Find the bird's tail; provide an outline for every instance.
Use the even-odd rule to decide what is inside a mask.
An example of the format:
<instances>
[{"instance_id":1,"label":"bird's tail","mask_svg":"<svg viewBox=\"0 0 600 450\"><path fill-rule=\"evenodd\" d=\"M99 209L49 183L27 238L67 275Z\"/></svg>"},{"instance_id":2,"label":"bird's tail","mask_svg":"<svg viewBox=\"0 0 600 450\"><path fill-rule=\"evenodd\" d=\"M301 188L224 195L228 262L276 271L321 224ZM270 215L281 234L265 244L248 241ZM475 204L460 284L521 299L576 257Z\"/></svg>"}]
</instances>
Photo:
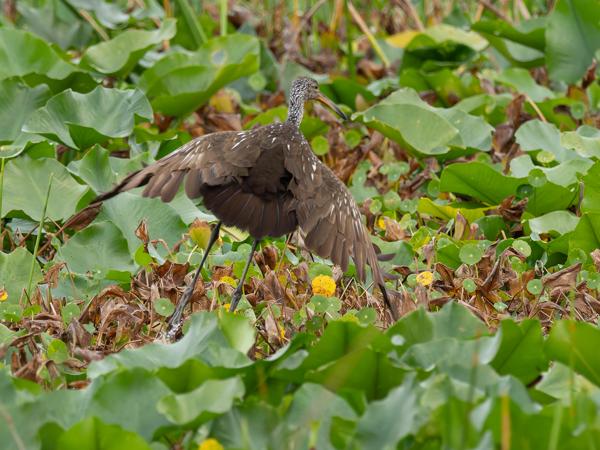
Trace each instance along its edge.
<instances>
[{"instance_id":1,"label":"bird's tail","mask_svg":"<svg viewBox=\"0 0 600 450\"><path fill-rule=\"evenodd\" d=\"M385 304L391 315L394 321L397 321L399 317L396 307L392 303L390 299L389 293L385 285L384 274L379 266L378 261L378 257L376 251L375 246L371 246L371 251L368 251L367 257L367 261L372 271L374 281L378 286L382 294Z\"/></svg>"}]
</instances>

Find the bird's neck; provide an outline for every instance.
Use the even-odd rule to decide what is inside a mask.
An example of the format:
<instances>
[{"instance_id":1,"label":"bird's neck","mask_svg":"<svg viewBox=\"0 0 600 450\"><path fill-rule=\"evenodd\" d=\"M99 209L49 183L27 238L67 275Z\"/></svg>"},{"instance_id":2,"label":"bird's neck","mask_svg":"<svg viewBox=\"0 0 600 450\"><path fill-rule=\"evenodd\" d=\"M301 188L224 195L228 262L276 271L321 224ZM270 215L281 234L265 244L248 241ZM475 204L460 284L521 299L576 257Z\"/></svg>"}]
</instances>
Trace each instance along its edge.
<instances>
[{"instance_id":1,"label":"bird's neck","mask_svg":"<svg viewBox=\"0 0 600 450\"><path fill-rule=\"evenodd\" d=\"M287 122L291 123L297 127L299 127L303 117L304 107L304 102L300 99L294 96L290 98Z\"/></svg>"}]
</instances>

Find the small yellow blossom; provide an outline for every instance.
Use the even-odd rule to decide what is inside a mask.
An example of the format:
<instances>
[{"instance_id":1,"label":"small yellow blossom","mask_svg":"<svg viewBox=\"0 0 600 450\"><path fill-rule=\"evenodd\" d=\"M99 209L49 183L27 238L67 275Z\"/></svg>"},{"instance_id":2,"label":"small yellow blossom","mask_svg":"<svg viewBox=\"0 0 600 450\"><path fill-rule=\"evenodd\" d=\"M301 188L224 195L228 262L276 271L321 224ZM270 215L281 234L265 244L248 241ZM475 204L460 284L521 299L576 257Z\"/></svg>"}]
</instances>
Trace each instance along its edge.
<instances>
[{"instance_id":1,"label":"small yellow blossom","mask_svg":"<svg viewBox=\"0 0 600 450\"><path fill-rule=\"evenodd\" d=\"M427 286L431 284L433 282L434 278L433 273L430 271L426 271L419 273L416 277L416 282L422 286Z\"/></svg>"},{"instance_id":2,"label":"small yellow blossom","mask_svg":"<svg viewBox=\"0 0 600 450\"><path fill-rule=\"evenodd\" d=\"M213 438L208 438L199 444L198 449L199 450L224 450L224 448L219 441Z\"/></svg>"},{"instance_id":3,"label":"small yellow blossom","mask_svg":"<svg viewBox=\"0 0 600 450\"><path fill-rule=\"evenodd\" d=\"M378 227L382 230L386 230L386 224L385 220L383 216L380 216L377 222Z\"/></svg>"},{"instance_id":4,"label":"small yellow blossom","mask_svg":"<svg viewBox=\"0 0 600 450\"><path fill-rule=\"evenodd\" d=\"M285 332L285 328L282 326L279 327L279 332L280 340L284 341L286 333Z\"/></svg>"},{"instance_id":5,"label":"small yellow blossom","mask_svg":"<svg viewBox=\"0 0 600 450\"><path fill-rule=\"evenodd\" d=\"M319 275L313 279L312 284L312 289L314 294L330 297L334 295L336 288L336 284L332 277L325 275Z\"/></svg>"},{"instance_id":6,"label":"small yellow blossom","mask_svg":"<svg viewBox=\"0 0 600 450\"><path fill-rule=\"evenodd\" d=\"M230 303L226 303L223 305L223 309L227 311L229 311L231 305Z\"/></svg>"},{"instance_id":7,"label":"small yellow blossom","mask_svg":"<svg viewBox=\"0 0 600 450\"><path fill-rule=\"evenodd\" d=\"M226 283L234 287L236 287L236 283L235 279L229 276L222 276L219 281L225 283Z\"/></svg>"},{"instance_id":8,"label":"small yellow blossom","mask_svg":"<svg viewBox=\"0 0 600 450\"><path fill-rule=\"evenodd\" d=\"M3 302L7 300L8 298L8 292L4 289L0 289L0 302Z\"/></svg>"}]
</instances>

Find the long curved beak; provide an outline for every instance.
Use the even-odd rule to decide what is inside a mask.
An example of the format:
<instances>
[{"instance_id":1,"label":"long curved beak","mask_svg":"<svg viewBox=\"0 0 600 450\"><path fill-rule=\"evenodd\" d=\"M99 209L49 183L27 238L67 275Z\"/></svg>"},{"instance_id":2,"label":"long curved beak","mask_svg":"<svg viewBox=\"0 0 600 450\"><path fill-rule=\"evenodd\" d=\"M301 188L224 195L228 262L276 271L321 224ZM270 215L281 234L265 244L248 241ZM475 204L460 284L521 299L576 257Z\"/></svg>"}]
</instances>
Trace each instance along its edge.
<instances>
[{"instance_id":1,"label":"long curved beak","mask_svg":"<svg viewBox=\"0 0 600 450\"><path fill-rule=\"evenodd\" d=\"M318 101L326 106L332 110L337 114L344 120L348 120L348 116L332 101L327 97L321 93L319 93L315 100Z\"/></svg>"}]
</instances>

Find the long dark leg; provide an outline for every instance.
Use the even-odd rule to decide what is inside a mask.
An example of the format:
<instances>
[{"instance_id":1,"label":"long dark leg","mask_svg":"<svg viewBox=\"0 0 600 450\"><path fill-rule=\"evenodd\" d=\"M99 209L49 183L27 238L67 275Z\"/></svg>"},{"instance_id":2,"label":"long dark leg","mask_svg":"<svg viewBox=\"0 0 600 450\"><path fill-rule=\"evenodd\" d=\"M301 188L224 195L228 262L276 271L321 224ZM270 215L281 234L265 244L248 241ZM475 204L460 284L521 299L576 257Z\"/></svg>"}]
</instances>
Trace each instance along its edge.
<instances>
[{"instance_id":1,"label":"long dark leg","mask_svg":"<svg viewBox=\"0 0 600 450\"><path fill-rule=\"evenodd\" d=\"M260 241L259 239L255 239L249 256L243 271L242 276L232 296L232 299L229 312L234 312L241 298L245 277L246 279L247 272L251 263L253 259L254 254L258 245Z\"/></svg>"},{"instance_id":2,"label":"long dark leg","mask_svg":"<svg viewBox=\"0 0 600 450\"><path fill-rule=\"evenodd\" d=\"M392 304L389 298L389 294L385 286L385 284L381 283L382 284L378 284L385 302L386 306L391 314L394 321L398 321L398 314L396 310Z\"/></svg>"},{"instance_id":3,"label":"long dark leg","mask_svg":"<svg viewBox=\"0 0 600 450\"><path fill-rule=\"evenodd\" d=\"M187 287L183 295L178 304L174 313L169 320L168 330L166 335L169 340L172 340L178 332L182 324L182 318L183 312L189 301L194 291L196 285L201 273L202 268L212 247L218 238L221 222L219 221L213 229L210 236L208 244L198 268L197 269L192 282Z\"/></svg>"}]
</instances>

